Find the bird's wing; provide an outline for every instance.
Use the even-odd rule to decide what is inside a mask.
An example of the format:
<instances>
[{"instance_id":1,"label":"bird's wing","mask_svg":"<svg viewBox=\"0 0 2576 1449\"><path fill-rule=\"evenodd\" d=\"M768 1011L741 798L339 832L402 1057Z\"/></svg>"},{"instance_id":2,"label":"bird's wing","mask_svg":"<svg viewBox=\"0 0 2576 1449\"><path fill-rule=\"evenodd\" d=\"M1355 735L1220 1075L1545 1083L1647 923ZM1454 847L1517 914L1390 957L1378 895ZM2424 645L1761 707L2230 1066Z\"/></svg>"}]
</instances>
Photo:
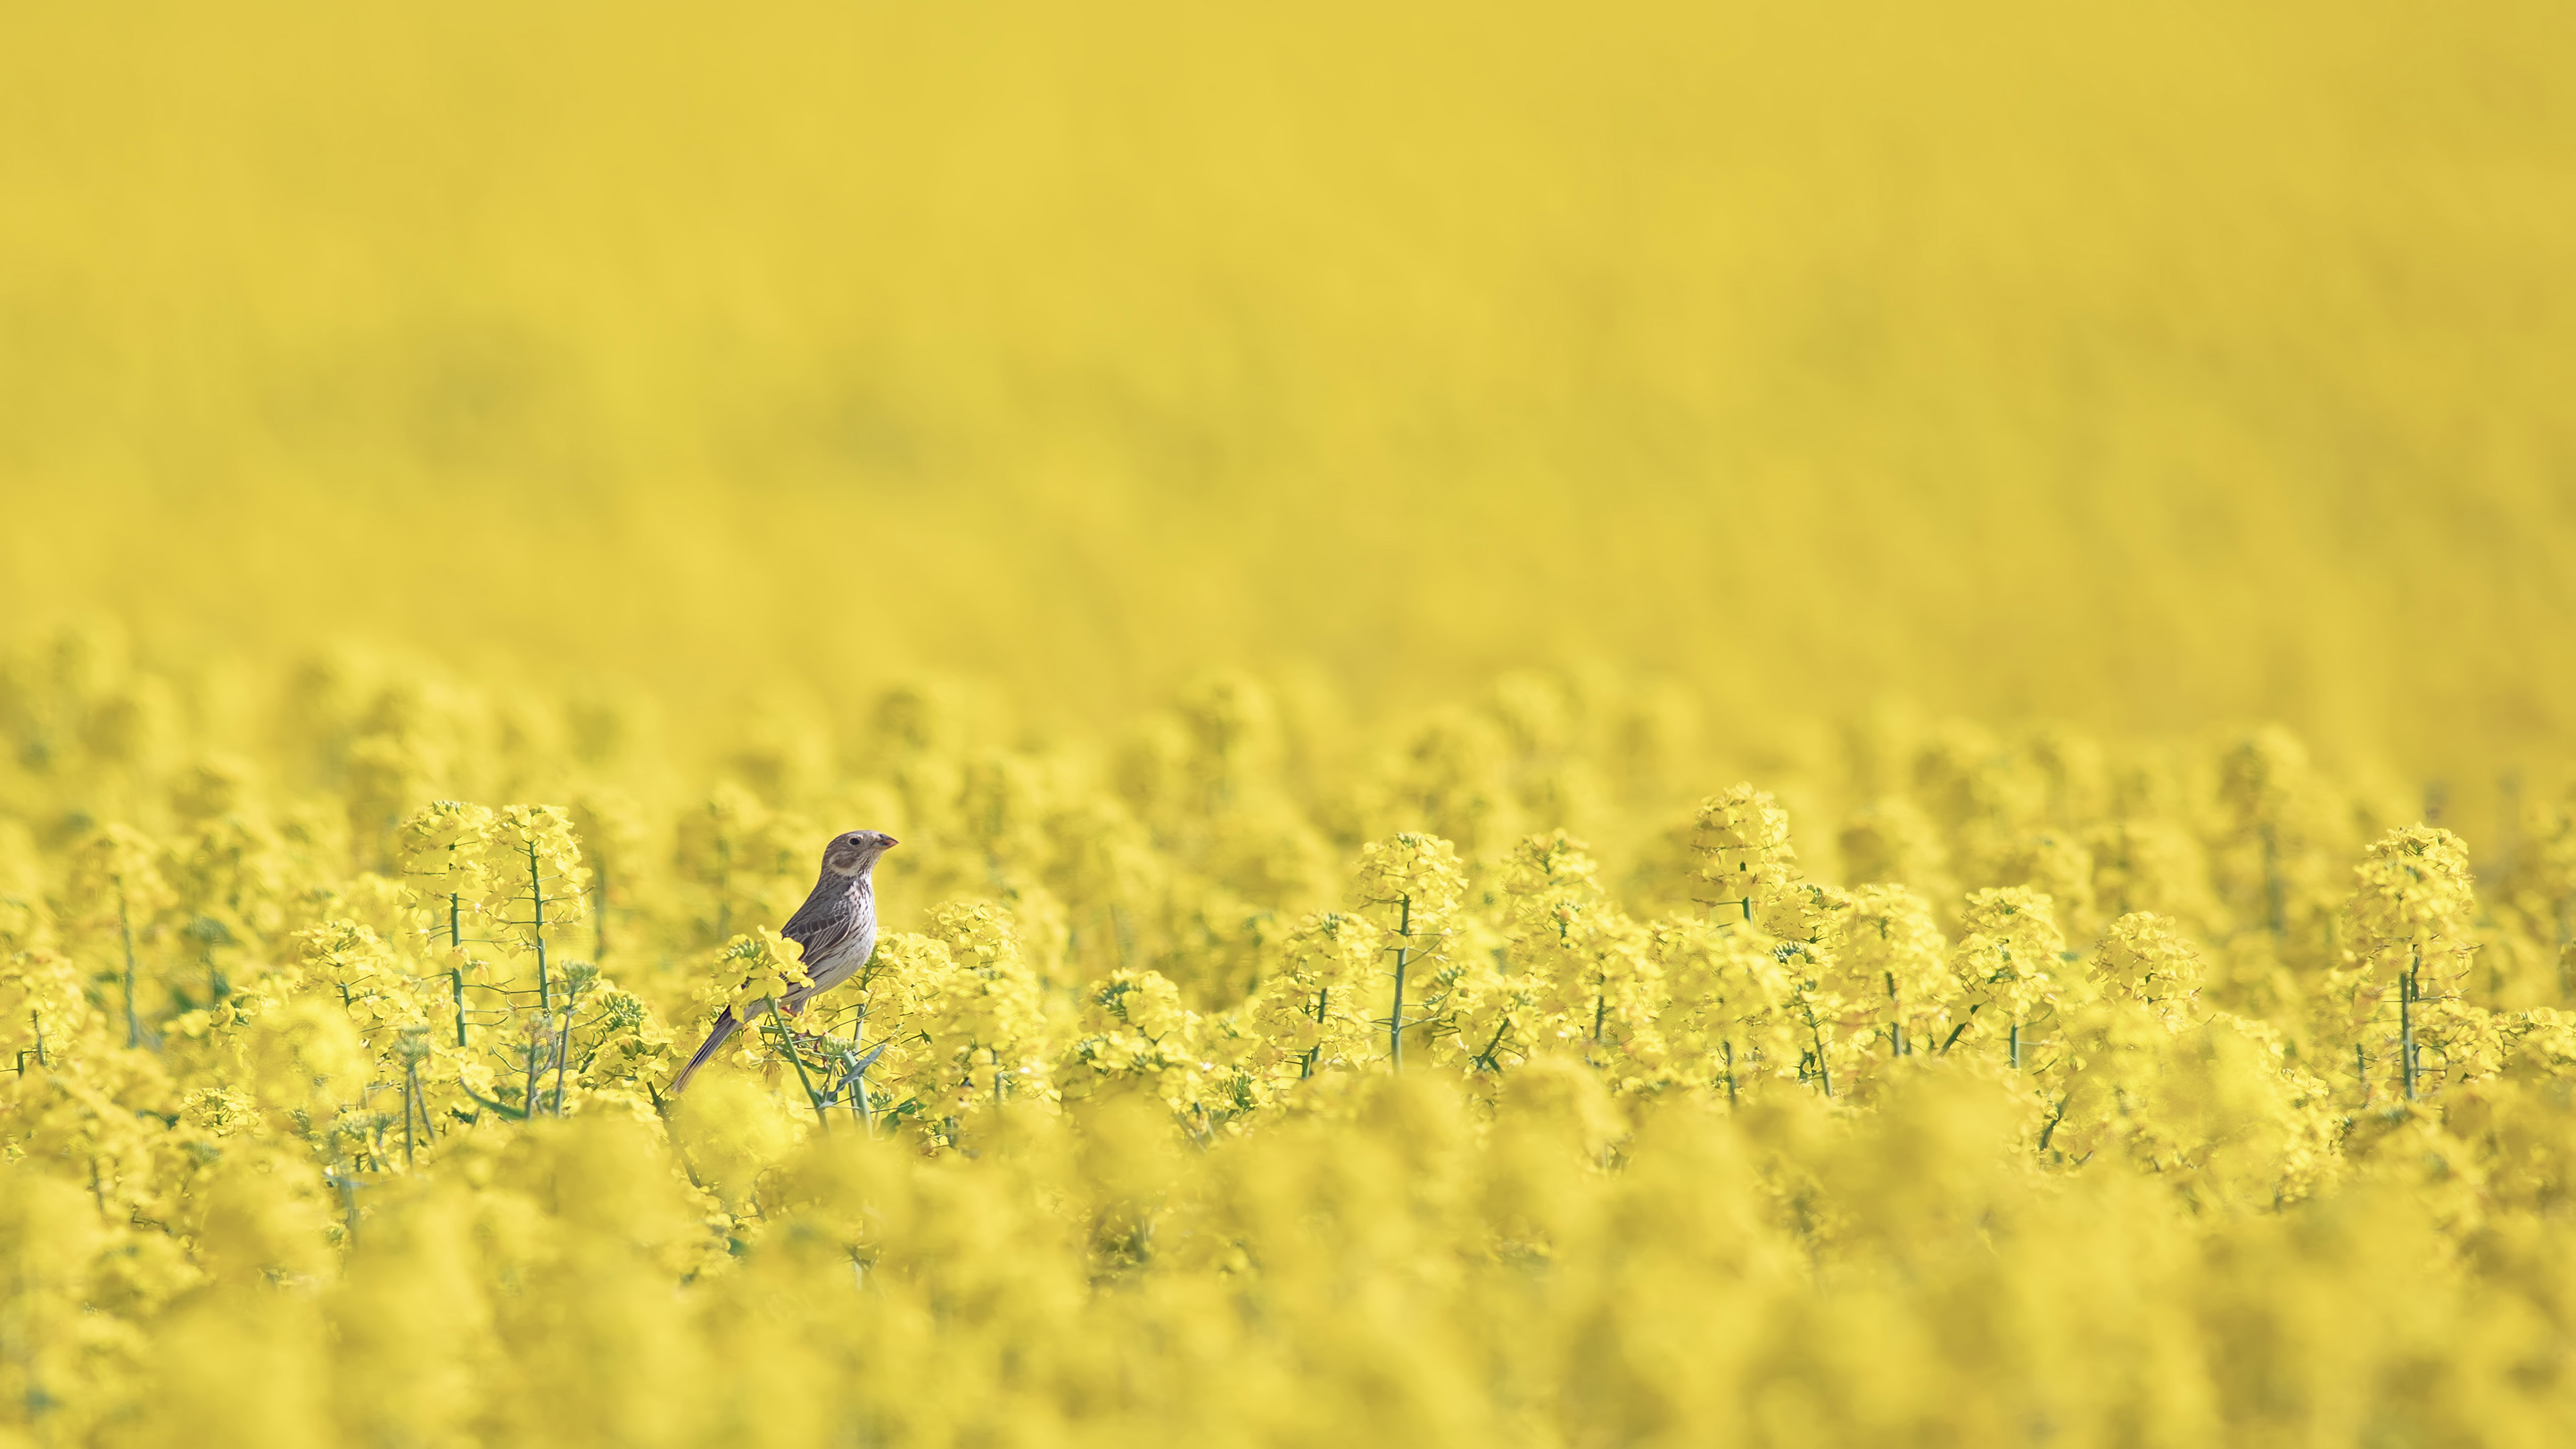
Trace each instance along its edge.
<instances>
[{"instance_id":1,"label":"bird's wing","mask_svg":"<svg viewBox=\"0 0 2576 1449\"><path fill-rule=\"evenodd\" d=\"M781 929L780 934L801 944L803 963L819 963L848 941L859 925L860 915L855 899L847 890L828 883L819 887Z\"/></svg>"}]
</instances>

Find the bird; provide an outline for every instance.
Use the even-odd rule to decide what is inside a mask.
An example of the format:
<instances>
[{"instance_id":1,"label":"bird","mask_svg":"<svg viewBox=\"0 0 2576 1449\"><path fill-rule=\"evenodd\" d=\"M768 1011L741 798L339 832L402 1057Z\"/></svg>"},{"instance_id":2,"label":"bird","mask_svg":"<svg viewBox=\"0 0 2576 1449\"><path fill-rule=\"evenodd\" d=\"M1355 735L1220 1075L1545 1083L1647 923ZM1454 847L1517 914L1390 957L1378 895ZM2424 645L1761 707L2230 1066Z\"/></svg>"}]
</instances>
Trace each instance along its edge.
<instances>
[{"instance_id":1,"label":"bird","mask_svg":"<svg viewBox=\"0 0 2576 1449\"><path fill-rule=\"evenodd\" d=\"M879 934L871 874L879 857L900 842L882 831L854 830L835 835L824 850L818 880L807 898L779 932L799 944L809 984L789 990L775 1004L789 1016L800 1014L809 999L847 980L868 962ZM772 999L765 997L720 1014L706 1040L673 1081L667 1095L676 1096L746 1021L772 1008Z\"/></svg>"}]
</instances>

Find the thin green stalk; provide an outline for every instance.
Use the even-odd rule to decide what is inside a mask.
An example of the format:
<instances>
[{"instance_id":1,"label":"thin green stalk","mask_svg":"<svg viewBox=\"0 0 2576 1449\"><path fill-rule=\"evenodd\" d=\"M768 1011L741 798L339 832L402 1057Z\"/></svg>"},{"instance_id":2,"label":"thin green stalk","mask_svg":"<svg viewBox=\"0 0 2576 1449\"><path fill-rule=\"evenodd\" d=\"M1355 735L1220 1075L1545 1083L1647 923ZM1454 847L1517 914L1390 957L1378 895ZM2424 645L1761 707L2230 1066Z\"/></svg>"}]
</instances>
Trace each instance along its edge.
<instances>
[{"instance_id":1,"label":"thin green stalk","mask_svg":"<svg viewBox=\"0 0 2576 1449\"><path fill-rule=\"evenodd\" d=\"M1320 1042L1306 1052L1301 1059L1300 1079L1311 1078L1320 1057L1321 1046ZM1329 985L1319 987L1314 1012L1314 1017L1320 1029L1325 1022L1328 1010Z\"/></svg>"},{"instance_id":2,"label":"thin green stalk","mask_svg":"<svg viewBox=\"0 0 2576 1449\"><path fill-rule=\"evenodd\" d=\"M2401 1033L2401 1072L2405 1099L2410 1102L2417 1100L2417 1059L2411 1007L2416 997L2416 973L2421 953L2410 954L2410 964L2400 981Z\"/></svg>"},{"instance_id":3,"label":"thin green stalk","mask_svg":"<svg viewBox=\"0 0 2576 1449\"><path fill-rule=\"evenodd\" d=\"M2051 1117L2038 1140L2037 1146L2040 1151L2047 1151L2055 1129L2064 1121L2071 1103L2072 1092L2061 1096Z\"/></svg>"},{"instance_id":4,"label":"thin green stalk","mask_svg":"<svg viewBox=\"0 0 2576 1449\"><path fill-rule=\"evenodd\" d=\"M533 1121L536 1109L536 1083L539 1075L537 1039L532 1031L527 1034L525 1054L525 1073L522 1106L522 1119Z\"/></svg>"},{"instance_id":5,"label":"thin green stalk","mask_svg":"<svg viewBox=\"0 0 2576 1449\"><path fill-rule=\"evenodd\" d=\"M793 1039L773 1001L773 1008L768 1014L781 1046L793 1065L809 1103L825 1133L829 1133L829 1121L820 1098L813 1090L807 1070Z\"/></svg>"},{"instance_id":6,"label":"thin green stalk","mask_svg":"<svg viewBox=\"0 0 2576 1449\"><path fill-rule=\"evenodd\" d=\"M461 968L454 968L450 973L455 1012L455 1039L457 1047L462 1048L468 1045L466 1012Z\"/></svg>"},{"instance_id":7,"label":"thin green stalk","mask_svg":"<svg viewBox=\"0 0 2576 1449\"><path fill-rule=\"evenodd\" d=\"M545 941L543 935L545 902L542 886L541 866L536 843L532 838L526 845L531 874L531 893L533 906L531 926L532 938L537 959L541 1009L551 1012L551 1001Z\"/></svg>"},{"instance_id":8,"label":"thin green stalk","mask_svg":"<svg viewBox=\"0 0 2576 1449\"><path fill-rule=\"evenodd\" d=\"M864 1134L873 1138L872 1105L865 1077L866 1069L863 1065L852 1072L850 1079L852 1090L852 1108L861 1123ZM866 1019L866 1007L863 1002L857 1009L852 1036L852 1051L855 1055L863 1042Z\"/></svg>"},{"instance_id":9,"label":"thin green stalk","mask_svg":"<svg viewBox=\"0 0 2576 1449\"><path fill-rule=\"evenodd\" d=\"M124 966L123 990L129 1049L144 1045L136 999L137 979L137 965L126 895L121 878L116 881L120 928L123 944Z\"/></svg>"},{"instance_id":10,"label":"thin green stalk","mask_svg":"<svg viewBox=\"0 0 2576 1449\"><path fill-rule=\"evenodd\" d=\"M1409 944L1396 947L1397 960L1394 975L1394 1003L1389 1022L1390 1052L1393 1069L1400 1072L1403 1066L1402 1045L1407 968L1409 964ZM1410 943L1409 919L1410 905L1409 896L1399 897L1400 916L1398 933L1400 941Z\"/></svg>"},{"instance_id":11,"label":"thin green stalk","mask_svg":"<svg viewBox=\"0 0 2576 1449\"><path fill-rule=\"evenodd\" d=\"M348 1245L354 1249L359 1243L359 1216L357 1200L358 1183L349 1175L335 1167L329 1178L340 1192L344 1205L344 1223Z\"/></svg>"},{"instance_id":12,"label":"thin green stalk","mask_svg":"<svg viewBox=\"0 0 2576 1449\"><path fill-rule=\"evenodd\" d=\"M569 1035L577 1005L577 996L567 1003L556 1039L556 1056L557 1078L554 1094L554 1114L561 1118L565 1109L569 1055Z\"/></svg>"}]
</instances>

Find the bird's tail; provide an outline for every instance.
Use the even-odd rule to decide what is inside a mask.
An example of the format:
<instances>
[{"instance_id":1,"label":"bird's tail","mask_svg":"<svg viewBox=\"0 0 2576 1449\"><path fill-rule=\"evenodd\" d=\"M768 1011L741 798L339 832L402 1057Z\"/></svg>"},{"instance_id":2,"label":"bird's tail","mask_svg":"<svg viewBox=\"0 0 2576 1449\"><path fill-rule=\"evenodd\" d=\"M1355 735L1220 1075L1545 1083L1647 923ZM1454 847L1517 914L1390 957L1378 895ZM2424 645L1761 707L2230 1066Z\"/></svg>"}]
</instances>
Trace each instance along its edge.
<instances>
[{"instance_id":1,"label":"bird's tail","mask_svg":"<svg viewBox=\"0 0 2576 1449\"><path fill-rule=\"evenodd\" d=\"M676 1096L683 1091L695 1074L712 1059L742 1023L735 1013L729 1007L716 1021L710 1035L674 1080L665 1096Z\"/></svg>"}]
</instances>

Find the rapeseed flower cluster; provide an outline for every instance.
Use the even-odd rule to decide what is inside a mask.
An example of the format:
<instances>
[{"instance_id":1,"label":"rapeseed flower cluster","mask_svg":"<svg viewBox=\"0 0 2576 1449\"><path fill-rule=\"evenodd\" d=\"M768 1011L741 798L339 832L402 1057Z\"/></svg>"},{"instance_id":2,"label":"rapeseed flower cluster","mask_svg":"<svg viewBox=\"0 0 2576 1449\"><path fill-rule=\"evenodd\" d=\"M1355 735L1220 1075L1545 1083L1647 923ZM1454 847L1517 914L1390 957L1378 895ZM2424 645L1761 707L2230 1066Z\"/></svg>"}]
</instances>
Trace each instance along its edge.
<instances>
[{"instance_id":1,"label":"rapeseed flower cluster","mask_svg":"<svg viewBox=\"0 0 2576 1449\"><path fill-rule=\"evenodd\" d=\"M0 1365L6 1433L25 1443L1276 1441L1325 1433L1440 1442L2010 1442L2531 1442L2576 1408L2561 1317L2576 1300L2561 1218L2576 1158L2566 805L2532 804L2511 857L2474 868L2468 841L2319 766L2281 732L2139 744L1871 719L1781 778L1698 795L1602 756L1662 690L1527 673L1414 735L1288 738L1275 690L1250 673L1215 677L1108 748L1001 746L948 685L891 690L849 753L778 723L762 759L584 754L573 728L495 731L462 690L392 671L327 705L290 681L276 734L218 750L178 723L150 755L79 721L184 683L60 671L71 637L11 661L0 908ZM822 840L862 816L906 840L879 872L888 927L868 967L797 1019L760 1015L684 1098L667 1085L708 1022L806 979L775 923L809 882ZM1542 820L1574 776L1629 781L1591 795L1595 842L1558 826L1471 848L1430 826ZM450 799L475 778L514 780L566 806ZM368 758L433 761L396 791Z\"/></svg>"}]
</instances>

